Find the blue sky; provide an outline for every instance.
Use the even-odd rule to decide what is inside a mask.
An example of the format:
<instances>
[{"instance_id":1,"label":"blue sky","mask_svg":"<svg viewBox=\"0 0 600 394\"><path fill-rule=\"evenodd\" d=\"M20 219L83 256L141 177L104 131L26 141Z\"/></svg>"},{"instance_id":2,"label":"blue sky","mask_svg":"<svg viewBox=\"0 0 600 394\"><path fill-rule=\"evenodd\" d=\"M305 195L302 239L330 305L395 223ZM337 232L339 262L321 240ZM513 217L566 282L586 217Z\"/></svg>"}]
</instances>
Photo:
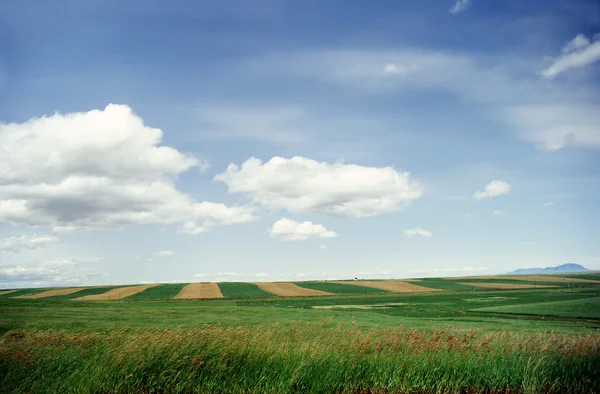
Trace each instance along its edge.
<instances>
[{"instance_id":1,"label":"blue sky","mask_svg":"<svg viewBox=\"0 0 600 394\"><path fill-rule=\"evenodd\" d=\"M540 267L575 262L600 270L599 190L600 179L600 4L591 0L487 1L483 0L329 1L178 1L7 1L0 8L0 287L155 282L291 280L360 277L406 277L493 274L524 267Z\"/></svg>"}]
</instances>

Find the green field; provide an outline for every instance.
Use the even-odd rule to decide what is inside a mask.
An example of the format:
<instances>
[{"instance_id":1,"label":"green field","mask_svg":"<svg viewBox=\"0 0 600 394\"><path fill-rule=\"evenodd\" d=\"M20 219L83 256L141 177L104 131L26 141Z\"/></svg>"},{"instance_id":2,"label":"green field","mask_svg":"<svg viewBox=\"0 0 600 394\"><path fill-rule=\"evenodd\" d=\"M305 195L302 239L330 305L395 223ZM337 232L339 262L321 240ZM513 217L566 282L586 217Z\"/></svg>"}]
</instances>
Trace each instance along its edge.
<instances>
[{"instance_id":1,"label":"green field","mask_svg":"<svg viewBox=\"0 0 600 394\"><path fill-rule=\"evenodd\" d=\"M461 291L471 290L475 290L476 288L472 286L465 285L452 280L440 278L424 278L417 281L409 282L416 285L440 290Z\"/></svg>"},{"instance_id":2,"label":"green field","mask_svg":"<svg viewBox=\"0 0 600 394\"><path fill-rule=\"evenodd\" d=\"M364 286L349 284L344 284L325 282L295 282L296 285L306 288L316 290L333 293L334 294L376 294L387 293L387 291L379 289Z\"/></svg>"},{"instance_id":3,"label":"green field","mask_svg":"<svg viewBox=\"0 0 600 394\"><path fill-rule=\"evenodd\" d=\"M186 284L181 284L164 284L154 287L149 288L139 293L129 296L124 299L130 301L147 300L166 300L175 297Z\"/></svg>"},{"instance_id":4,"label":"green field","mask_svg":"<svg viewBox=\"0 0 600 394\"><path fill-rule=\"evenodd\" d=\"M259 297L248 284L224 283L219 285L226 299L180 302L168 299L180 285L160 285L121 301L74 301L58 297L30 300L1 297L0 302L0 392L17 393L93 392L98 393L224 393L430 393L486 392L491 393L577 393L600 392L600 381L595 377L600 369L600 291L598 287L504 290L474 289L426 293L343 294L323 297ZM431 283L441 286L454 282L443 279L424 279L419 285Z\"/></svg>"},{"instance_id":5,"label":"green field","mask_svg":"<svg viewBox=\"0 0 600 394\"><path fill-rule=\"evenodd\" d=\"M272 297L272 294L263 290L256 285L251 283L237 282L224 282L218 284L222 294L226 298L240 298L263 297Z\"/></svg>"},{"instance_id":6,"label":"green field","mask_svg":"<svg viewBox=\"0 0 600 394\"><path fill-rule=\"evenodd\" d=\"M583 299L537 303L501 306L497 307L491 307L476 309L477 311L532 315L564 317L600 319L600 297L592 297Z\"/></svg>"}]
</instances>

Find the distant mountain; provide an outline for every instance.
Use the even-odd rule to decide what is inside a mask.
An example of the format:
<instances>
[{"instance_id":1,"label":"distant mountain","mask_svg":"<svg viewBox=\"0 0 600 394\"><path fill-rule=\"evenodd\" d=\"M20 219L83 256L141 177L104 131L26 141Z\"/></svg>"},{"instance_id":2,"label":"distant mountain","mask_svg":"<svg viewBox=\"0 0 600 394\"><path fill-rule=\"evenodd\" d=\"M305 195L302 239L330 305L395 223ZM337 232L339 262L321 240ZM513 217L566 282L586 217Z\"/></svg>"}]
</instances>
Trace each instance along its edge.
<instances>
[{"instance_id":1,"label":"distant mountain","mask_svg":"<svg viewBox=\"0 0 600 394\"><path fill-rule=\"evenodd\" d=\"M538 268L532 268L518 269L514 271L507 273L512 275L535 274L543 274L566 273L575 273L591 271L581 265L573 263L568 263L554 267Z\"/></svg>"}]
</instances>

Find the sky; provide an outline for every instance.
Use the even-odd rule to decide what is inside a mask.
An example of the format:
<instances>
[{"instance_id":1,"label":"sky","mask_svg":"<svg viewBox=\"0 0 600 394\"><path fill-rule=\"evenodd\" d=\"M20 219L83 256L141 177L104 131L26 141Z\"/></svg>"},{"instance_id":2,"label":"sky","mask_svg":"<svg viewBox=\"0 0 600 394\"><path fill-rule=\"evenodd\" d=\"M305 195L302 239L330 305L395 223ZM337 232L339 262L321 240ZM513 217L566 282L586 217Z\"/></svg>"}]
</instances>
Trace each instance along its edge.
<instances>
[{"instance_id":1,"label":"sky","mask_svg":"<svg viewBox=\"0 0 600 394\"><path fill-rule=\"evenodd\" d=\"M306 1L274 0L175 1L141 0L5 0L0 3L0 288L200 281L293 281L314 279L430 277L497 274L525 267L545 267L573 262L600 270L600 3L594 0L415 0L366 2L357 0Z\"/></svg>"}]
</instances>

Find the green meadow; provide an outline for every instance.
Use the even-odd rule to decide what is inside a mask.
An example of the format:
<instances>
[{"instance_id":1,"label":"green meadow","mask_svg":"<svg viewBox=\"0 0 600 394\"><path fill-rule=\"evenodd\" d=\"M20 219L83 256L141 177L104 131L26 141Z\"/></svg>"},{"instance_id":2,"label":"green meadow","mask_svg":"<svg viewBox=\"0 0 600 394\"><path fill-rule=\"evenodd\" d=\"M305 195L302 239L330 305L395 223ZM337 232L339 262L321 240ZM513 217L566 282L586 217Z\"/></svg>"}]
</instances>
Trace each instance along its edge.
<instances>
[{"instance_id":1,"label":"green meadow","mask_svg":"<svg viewBox=\"0 0 600 394\"><path fill-rule=\"evenodd\" d=\"M442 292L403 293L363 290L354 282L342 285L320 282L297 283L304 287L337 294L321 297L276 297L249 283L220 283L224 299L173 301L183 284L157 286L123 299L112 301L75 301L76 295L35 299L16 299L7 294L0 297L0 393L393 393L600 393L600 314L600 288L593 283L588 286L514 290L465 289L447 279L423 279L415 285L452 288Z\"/></svg>"}]
</instances>

